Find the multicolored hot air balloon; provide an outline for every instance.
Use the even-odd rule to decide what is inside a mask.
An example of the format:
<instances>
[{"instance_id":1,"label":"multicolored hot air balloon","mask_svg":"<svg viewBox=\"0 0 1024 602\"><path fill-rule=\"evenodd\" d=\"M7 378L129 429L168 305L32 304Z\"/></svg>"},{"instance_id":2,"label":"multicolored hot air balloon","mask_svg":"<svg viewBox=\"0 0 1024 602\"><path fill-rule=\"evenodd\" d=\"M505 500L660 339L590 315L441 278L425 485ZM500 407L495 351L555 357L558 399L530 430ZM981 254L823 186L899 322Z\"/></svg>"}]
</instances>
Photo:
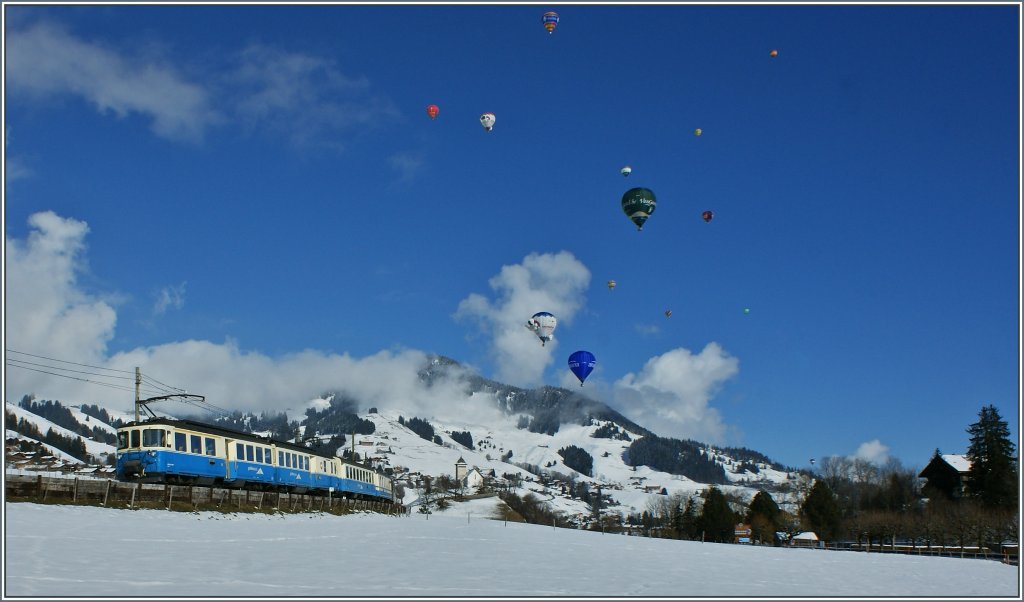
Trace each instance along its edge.
<instances>
[{"instance_id":1,"label":"multicolored hot air balloon","mask_svg":"<svg viewBox=\"0 0 1024 602\"><path fill-rule=\"evenodd\" d=\"M614 290L616 286L616 281L614 280L608 280L607 282L607 286L609 290Z\"/></svg>"},{"instance_id":2,"label":"multicolored hot air balloon","mask_svg":"<svg viewBox=\"0 0 1024 602\"><path fill-rule=\"evenodd\" d=\"M568 365L575 376L579 379L581 388L587 376L593 371L596 360L594 355L588 351L580 350L570 355L568 359Z\"/></svg>"},{"instance_id":3,"label":"multicolored hot air balloon","mask_svg":"<svg viewBox=\"0 0 1024 602\"><path fill-rule=\"evenodd\" d=\"M495 114L487 112L481 115L480 120L481 125L489 132L491 131L496 120Z\"/></svg>"},{"instance_id":4,"label":"multicolored hot air balloon","mask_svg":"<svg viewBox=\"0 0 1024 602\"><path fill-rule=\"evenodd\" d=\"M548 312L538 312L533 315L530 320L526 323L526 327L533 331L540 338L543 347L553 337L553 333L557 325L557 321L554 315Z\"/></svg>"},{"instance_id":5,"label":"multicolored hot air balloon","mask_svg":"<svg viewBox=\"0 0 1024 602\"><path fill-rule=\"evenodd\" d=\"M714 215L712 211L708 210L707 210L702 213L702 217L705 222L710 222L713 218Z\"/></svg>"},{"instance_id":6,"label":"multicolored hot air balloon","mask_svg":"<svg viewBox=\"0 0 1024 602\"><path fill-rule=\"evenodd\" d=\"M744 314L746 315L750 314L750 308L744 308Z\"/></svg>"},{"instance_id":7,"label":"multicolored hot air balloon","mask_svg":"<svg viewBox=\"0 0 1024 602\"><path fill-rule=\"evenodd\" d=\"M666 317L671 317L672 313L672 310L669 309L664 312Z\"/></svg>"},{"instance_id":8,"label":"multicolored hot air balloon","mask_svg":"<svg viewBox=\"0 0 1024 602\"><path fill-rule=\"evenodd\" d=\"M656 206L656 199L654 193L650 189L637 187L629 190L624 194L621 200L622 211L637 225L638 231L641 230L645 222L654 211Z\"/></svg>"},{"instance_id":9,"label":"multicolored hot air balloon","mask_svg":"<svg viewBox=\"0 0 1024 602\"><path fill-rule=\"evenodd\" d=\"M702 134L702 129L700 128L696 128L694 131L695 136L701 136Z\"/></svg>"},{"instance_id":10,"label":"multicolored hot air balloon","mask_svg":"<svg viewBox=\"0 0 1024 602\"><path fill-rule=\"evenodd\" d=\"M439 113L439 107L435 104L431 104L427 106L426 111L429 116L432 120L436 118Z\"/></svg>"},{"instance_id":11,"label":"multicolored hot air balloon","mask_svg":"<svg viewBox=\"0 0 1024 602\"><path fill-rule=\"evenodd\" d=\"M542 21L545 28L549 34L553 33L554 29L556 28L559 21L559 17L557 13L553 11L549 11L544 14Z\"/></svg>"},{"instance_id":12,"label":"multicolored hot air balloon","mask_svg":"<svg viewBox=\"0 0 1024 602\"><path fill-rule=\"evenodd\" d=\"M770 51L769 55L774 58L778 56L778 51L774 49Z\"/></svg>"},{"instance_id":13,"label":"multicolored hot air balloon","mask_svg":"<svg viewBox=\"0 0 1024 602\"><path fill-rule=\"evenodd\" d=\"M629 167L628 165L621 168L620 172L624 177L628 177L632 171L630 165Z\"/></svg>"}]
</instances>

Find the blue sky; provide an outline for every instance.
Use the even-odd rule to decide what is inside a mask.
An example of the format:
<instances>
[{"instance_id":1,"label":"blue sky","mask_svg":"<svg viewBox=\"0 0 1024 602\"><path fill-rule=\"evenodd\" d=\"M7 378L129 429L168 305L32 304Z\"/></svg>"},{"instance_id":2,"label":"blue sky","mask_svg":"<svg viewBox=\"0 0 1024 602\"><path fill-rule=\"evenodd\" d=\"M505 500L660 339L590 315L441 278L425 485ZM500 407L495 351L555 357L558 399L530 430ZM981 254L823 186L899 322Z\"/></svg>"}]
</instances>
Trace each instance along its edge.
<instances>
[{"instance_id":1,"label":"blue sky","mask_svg":"<svg viewBox=\"0 0 1024 602\"><path fill-rule=\"evenodd\" d=\"M447 355L490 377L524 386L577 386L565 363L576 349L593 351L599 364L582 389L660 434L749 447L794 467L831 454L923 466L935 449L961 454L981 406L995 404L1017 438L1020 400L1020 5L750 5L34 6L5 3L5 348L64 360L143 372L229 408L278 409L308 400L327 387L350 386L382 401L416 393L404 376L426 352ZM9 367L4 392L12 402L27 392L128 408L132 395ZM634 185L653 189L659 205L640 233L620 210L621 195ZM555 340L543 348L522 325L537 310L559 317ZM561 22L550 36L540 23L545 10L558 10ZM497 115L493 132L485 132L478 120L483 111ZM441 108L433 122L424 110L432 102Z\"/></svg>"}]
</instances>

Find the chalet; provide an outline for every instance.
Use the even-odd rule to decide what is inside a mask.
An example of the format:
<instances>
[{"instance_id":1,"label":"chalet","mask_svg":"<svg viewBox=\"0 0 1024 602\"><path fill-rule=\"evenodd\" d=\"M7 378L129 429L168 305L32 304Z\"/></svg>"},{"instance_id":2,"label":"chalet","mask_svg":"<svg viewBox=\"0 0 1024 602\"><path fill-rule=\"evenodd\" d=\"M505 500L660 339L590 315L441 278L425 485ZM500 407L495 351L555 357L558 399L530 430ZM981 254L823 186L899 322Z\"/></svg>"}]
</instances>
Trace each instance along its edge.
<instances>
[{"instance_id":1,"label":"chalet","mask_svg":"<svg viewBox=\"0 0 1024 602\"><path fill-rule=\"evenodd\" d=\"M922 488L928 497L932 497L939 493L948 498L954 499L963 496L964 488L971 466L971 462L966 456L957 454L940 454L936 453L928 464L917 476L927 481Z\"/></svg>"},{"instance_id":2,"label":"chalet","mask_svg":"<svg viewBox=\"0 0 1024 602\"><path fill-rule=\"evenodd\" d=\"M815 532L803 532L793 536L789 541L789 545L793 547L798 547L817 548L822 547L818 537Z\"/></svg>"}]
</instances>

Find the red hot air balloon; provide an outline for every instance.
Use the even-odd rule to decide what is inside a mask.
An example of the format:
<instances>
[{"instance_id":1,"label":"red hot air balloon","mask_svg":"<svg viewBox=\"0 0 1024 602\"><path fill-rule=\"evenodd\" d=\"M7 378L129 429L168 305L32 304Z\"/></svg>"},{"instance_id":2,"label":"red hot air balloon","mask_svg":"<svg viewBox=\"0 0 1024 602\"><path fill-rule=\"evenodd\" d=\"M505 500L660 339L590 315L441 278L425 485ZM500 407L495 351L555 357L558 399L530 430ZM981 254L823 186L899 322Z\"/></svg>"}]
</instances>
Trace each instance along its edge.
<instances>
[{"instance_id":1,"label":"red hot air balloon","mask_svg":"<svg viewBox=\"0 0 1024 602\"><path fill-rule=\"evenodd\" d=\"M707 210L702 213L703 220L706 222L710 222L713 218L713 212L709 210Z\"/></svg>"},{"instance_id":2,"label":"red hot air balloon","mask_svg":"<svg viewBox=\"0 0 1024 602\"><path fill-rule=\"evenodd\" d=\"M427 106L426 111L429 116L432 120L436 118L439 113L439 107L435 104L431 104Z\"/></svg>"}]
</instances>

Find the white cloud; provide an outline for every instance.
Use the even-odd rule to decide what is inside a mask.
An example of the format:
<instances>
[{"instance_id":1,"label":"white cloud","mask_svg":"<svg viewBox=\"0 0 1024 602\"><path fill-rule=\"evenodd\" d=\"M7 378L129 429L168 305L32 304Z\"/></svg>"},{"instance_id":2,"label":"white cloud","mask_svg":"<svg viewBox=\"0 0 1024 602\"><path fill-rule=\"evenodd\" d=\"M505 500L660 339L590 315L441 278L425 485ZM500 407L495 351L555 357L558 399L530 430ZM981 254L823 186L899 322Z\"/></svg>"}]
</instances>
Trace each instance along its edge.
<instances>
[{"instance_id":1,"label":"white cloud","mask_svg":"<svg viewBox=\"0 0 1024 602\"><path fill-rule=\"evenodd\" d=\"M851 459L857 459L866 461L879 466L883 465L889 460L889 447L881 443L879 439L873 439L873 440L862 443L851 457Z\"/></svg>"},{"instance_id":2,"label":"white cloud","mask_svg":"<svg viewBox=\"0 0 1024 602\"><path fill-rule=\"evenodd\" d=\"M401 181L408 181L418 174L424 165L424 161L422 157L418 155L406 152L400 152L390 157L389 161L391 165L398 173Z\"/></svg>"},{"instance_id":3,"label":"white cloud","mask_svg":"<svg viewBox=\"0 0 1024 602\"><path fill-rule=\"evenodd\" d=\"M338 70L333 60L292 52L254 43L239 53L226 81L231 90L229 103L240 120L252 128L265 129L284 135L293 145L305 145L315 143L340 146L334 136L339 131L369 127L385 119L397 116L398 111L389 99L371 93L368 79L349 77Z\"/></svg>"},{"instance_id":4,"label":"white cloud","mask_svg":"<svg viewBox=\"0 0 1024 602\"><path fill-rule=\"evenodd\" d=\"M241 349L236 341L214 342L198 340L176 341L127 351L108 357L105 350L114 333L116 311L107 303L80 290L77 277L86 267L83 258L88 227L86 223L47 212L30 216L31 231L25 241L5 237L6 297L5 301L7 349L89 366L79 366L15 354L6 355L21 367L7 367L4 384L6 399L17 401L25 393L72 403L98 403L105 407L130 411L134 402L133 375L135 367L158 382L204 396L213 405L230 410L265 411L301 410L302 400L311 400L330 390L345 391L369 405L385 408L394 403L419 417L458 421L459 417L491 420L496 409L477 400L470 401L457 379L440 379L425 387L417 375L429 359L424 352L412 350L384 351L362 358L307 350L278 357ZM56 371L68 378L24 368L29 361L81 372ZM165 290L168 307L183 297L185 283ZM81 378L120 385L121 391L74 379ZM112 378L92 376L98 373L116 375Z\"/></svg>"},{"instance_id":5,"label":"white cloud","mask_svg":"<svg viewBox=\"0 0 1024 602\"><path fill-rule=\"evenodd\" d=\"M81 97L95 105L102 112L110 111L120 117L139 113L152 119L152 129L157 135L174 140L200 141L206 128L219 119L211 107L208 93L199 85L188 81L171 66L152 59L128 58L118 51L85 41L52 24L38 23L24 30L9 32L6 36L6 84L9 91L26 93L38 97L69 95Z\"/></svg>"},{"instance_id":6,"label":"white cloud","mask_svg":"<svg viewBox=\"0 0 1024 602\"><path fill-rule=\"evenodd\" d=\"M553 360L553 355L558 346L558 330L570 325L583 303L583 294L589 284L591 275L588 269L569 252L530 254L519 264L503 266L499 273L488 281L497 298L492 301L476 292L461 301L455 315L457 319L475 320L484 334L491 338L491 351L498 370L497 379L518 386L533 386L541 383L544 370ZM555 315L558 323L553 340L541 347L539 339L524 325L532 315L544 310Z\"/></svg>"},{"instance_id":7,"label":"white cloud","mask_svg":"<svg viewBox=\"0 0 1024 602\"><path fill-rule=\"evenodd\" d=\"M156 300L154 304L153 311L154 315L161 315L165 313L168 308L175 309L180 309L184 306L186 282L183 282L179 285L165 287L156 293Z\"/></svg>"},{"instance_id":8,"label":"white cloud","mask_svg":"<svg viewBox=\"0 0 1024 602\"><path fill-rule=\"evenodd\" d=\"M710 406L709 402L722 383L738 373L738 359L729 355L717 343L711 342L696 356L685 348L678 348L650 359L638 374L629 373L614 383L611 393L615 407L639 424L647 426L660 436L693 439L714 443L725 441L728 430L717 410Z\"/></svg>"},{"instance_id":9,"label":"white cloud","mask_svg":"<svg viewBox=\"0 0 1024 602\"><path fill-rule=\"evenodd\" d=\"M9 349L51 357L72 358L77 362L95 364L103 361L107 344L114 334L117 313L107 302L79 290L77 275L86 268L82 258L88 226L84 222L60 217L52 212L34 213L29 219L31 230L26 241L12 240L5 235L5 270L6 280L5 311L6 345ZM25 370L8 369L6 391L10 400L13 385L18 396L36 391L55 377Z\"/></svg>"},{"instance_id":10,"label":"white cloud","mask_svg":"<svg viewBox=\"0 0 1024 602\"><path fill-rule=\"evenodd\" d=\"M8 126L5 130L4 161L4 168L5 184L9 184L14 181L27 178L32 175L32 171L20 158L11 156L6 152L9 145L10 129Z\"/></svg>"}]
</instances>

